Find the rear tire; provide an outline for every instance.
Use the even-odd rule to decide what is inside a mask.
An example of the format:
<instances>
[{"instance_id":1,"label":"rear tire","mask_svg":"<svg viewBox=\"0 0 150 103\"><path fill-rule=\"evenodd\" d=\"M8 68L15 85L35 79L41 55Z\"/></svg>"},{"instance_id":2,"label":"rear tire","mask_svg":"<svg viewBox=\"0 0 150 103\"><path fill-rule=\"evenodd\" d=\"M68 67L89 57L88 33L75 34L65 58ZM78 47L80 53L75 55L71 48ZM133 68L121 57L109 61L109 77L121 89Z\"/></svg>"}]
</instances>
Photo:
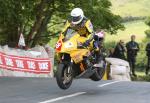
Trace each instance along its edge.
<instances>
[{"instance_id":1,"label":"rear tire","mask_svg":"<svg viewBox=\"0 0 150 103\"><path fill-rule=\"evenodd\" d=\"M94 81L98 81L102 79L105 73L105 67L95 67L96 71L90 78L90 79Z\"/></svg>"},{"instance_id":2,"label":"rear tire","mask_svg":"<svg viewBox=\"0 0 150 103\"><path fill-rule=\"evenodd\" d=\"M67 89L71 86L73 78L73 70L71 66L72 65L65 65L64 63L60 63L58 66L56 74L56 79L58 86L62 89Z\"/></svg>"}]
</instances>

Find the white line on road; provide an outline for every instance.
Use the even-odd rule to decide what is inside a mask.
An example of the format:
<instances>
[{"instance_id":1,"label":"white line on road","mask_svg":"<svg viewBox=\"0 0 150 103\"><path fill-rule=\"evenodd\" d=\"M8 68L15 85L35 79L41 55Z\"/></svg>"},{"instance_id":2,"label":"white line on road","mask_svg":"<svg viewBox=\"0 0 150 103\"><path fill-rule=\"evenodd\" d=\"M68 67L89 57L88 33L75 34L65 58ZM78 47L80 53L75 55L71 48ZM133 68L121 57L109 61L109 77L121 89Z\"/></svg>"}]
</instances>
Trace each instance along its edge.
<instances>
[{"instance_id":1,"label":"white line on road","mask_svg":"<svg viewBox=\"0 0 150 103\"><path fill-rule=\"evenodd\" d=\"M64 99L73 97L85 94L87 92L79 92L69 95L64 96L55 98L41 102L38 103L50 103L62 100ZM111 82L100 85L98 85L98 87L102 87L113 84L121 81L113 81L115 82Z\"/></svg>"},{"instance_id":2,"label":"white line on road","mask_svg":"<svg viewBox=\"0 0 150 103\"><path fill-rule=\"evenodd\" d=\"M69 95L64 96L52 99L46 101L40 102L38 103L50 103L61 100L68 98L69 98L81 95L87 93L85 92L79 92Z\"/></svg>"},{"instance_id":3,"label":"white line on road","mask_svg":"<svg viewBox=\"0 0 150 103\"><path fill-rule=\"evenodd\" d=\"M97 86L99 87L103 87L109 85L120 82L122 81L113 81L115 82L111 82L100 85Z\"/></svg>"}]
</instances>

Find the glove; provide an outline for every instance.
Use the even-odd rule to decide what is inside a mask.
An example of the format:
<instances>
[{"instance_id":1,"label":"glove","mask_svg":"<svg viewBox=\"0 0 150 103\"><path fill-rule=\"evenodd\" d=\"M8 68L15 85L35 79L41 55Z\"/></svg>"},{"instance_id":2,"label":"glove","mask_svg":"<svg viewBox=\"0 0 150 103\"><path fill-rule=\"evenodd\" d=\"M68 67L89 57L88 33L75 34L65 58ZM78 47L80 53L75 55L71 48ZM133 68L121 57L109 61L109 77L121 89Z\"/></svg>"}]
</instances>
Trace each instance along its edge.
<instances>
[{"instance_id":1,"label":"glove","mask_svg":"<svg viewBox=\"0 0 150 103\"><path fill-rule=\"evenodd\" d=\"M82 44L85 48L86 47L90 45L91 44L87 41Z\"/></svg>"}]
</instances>

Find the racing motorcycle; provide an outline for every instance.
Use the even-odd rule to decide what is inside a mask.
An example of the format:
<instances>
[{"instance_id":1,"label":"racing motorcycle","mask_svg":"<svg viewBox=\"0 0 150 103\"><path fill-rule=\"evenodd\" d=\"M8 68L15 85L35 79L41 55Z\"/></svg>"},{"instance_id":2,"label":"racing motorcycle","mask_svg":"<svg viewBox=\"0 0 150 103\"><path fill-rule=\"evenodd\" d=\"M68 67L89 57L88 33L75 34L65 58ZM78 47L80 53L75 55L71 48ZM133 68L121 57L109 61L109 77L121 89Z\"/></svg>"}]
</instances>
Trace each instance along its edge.
<instances>
[{"instance_id":1,"label":"racing motorcycle","mask_svg":"<svg viewBox=\"0 0 150 103\"><path fill-rule=\"evenodd\" d=\"M82 44L88 39L84 37L82 37L75 31L71 29L68 29L66 35L60 34L59 38L56 44L56 51L58 59L58 64L56 74L55 73L57 83L60 88L63 89L68 89L71 85L74 78L89 78L94 81L98 81L102 79L105 71L105 63L104 58L101 58L100 53L100 51L96 51L93 49L93 45L94 41L91 42L89 47L83 47ZM89 60L92 67L90 70L84 60L85 58Z\"/></svg>"}]
</instances>

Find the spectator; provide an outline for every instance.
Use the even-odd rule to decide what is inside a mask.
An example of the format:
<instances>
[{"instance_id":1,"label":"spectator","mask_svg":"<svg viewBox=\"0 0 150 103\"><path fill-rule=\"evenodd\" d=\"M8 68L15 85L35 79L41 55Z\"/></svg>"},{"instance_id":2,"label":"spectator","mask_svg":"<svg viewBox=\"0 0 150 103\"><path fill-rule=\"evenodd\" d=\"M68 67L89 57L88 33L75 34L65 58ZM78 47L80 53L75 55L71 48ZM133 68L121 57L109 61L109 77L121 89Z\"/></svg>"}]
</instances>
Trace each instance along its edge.
<instances>
[{"instance_id":1,"label":"spectator","mask_svg":"<svg viewBox=\"0 0 150 103\"><path fill-rule=\"evenodd\" d=\"M147 63L146 72L145 72L147 76L150 68L150 42L149 42L146 47L146 50L148 59Z\"/></svg>"},{"instance_id":2,"label":"spectator","mask_svg":"<svg viewBox=\"0 0 150 103\"><path fill-rule=\"evenodd\" d=\"M117 58L121 59L126 60L125 55L126 50L123 40L120 40L118 44L116 45L113 55L116 59Z\"/></svg>"},{"instance_id":3,"label":"spectator","mask_svg":"<svg viewBox=\"0 0 150 103\"><path fill-rule=\"evenodd\" d=\"M135 43L135 37L136 39L135 35L132 35L131 37L131 41L126 44L127 52L127 59L130 65L130 67L132 71L131 71L133 76L137 77L135 76L137 76L135 73L135 65L137 53L139 50L139 45L136 41Z\"/></svg>"},{"instance_id":4,"label":"spectator","mask_svg":"<svg viewBox=\"0 0 150 103\"><path fill-rule=\"evenodd\" d=\"M110 48L109 50L109 54L108 57L114 57L113 52L114 54L114 48Z\"/></svg>"}]
</instances>

